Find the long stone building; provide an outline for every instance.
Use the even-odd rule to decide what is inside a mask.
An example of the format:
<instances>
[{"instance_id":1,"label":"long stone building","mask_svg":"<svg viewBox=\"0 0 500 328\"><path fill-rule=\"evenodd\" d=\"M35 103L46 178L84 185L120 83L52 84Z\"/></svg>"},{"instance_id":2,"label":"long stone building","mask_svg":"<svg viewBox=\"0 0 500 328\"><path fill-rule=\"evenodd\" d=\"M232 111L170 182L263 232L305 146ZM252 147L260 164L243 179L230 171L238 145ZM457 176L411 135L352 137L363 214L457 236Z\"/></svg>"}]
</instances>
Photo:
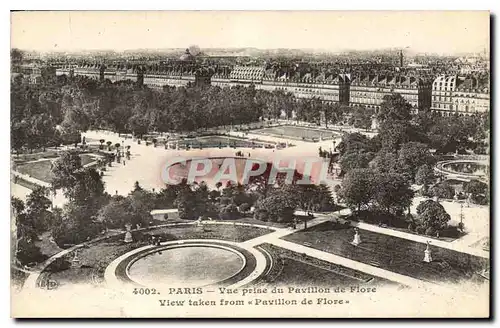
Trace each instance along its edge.
<instances>
[{"instance_id":1,"label":"long stone building","mask_svg":"<svg viewBox=\"0 0 500 328\"><path fill-rule=\"evenodd\" d=\"M277 66L244 66L224 67L214 66L208 67L198 64L187 50L179 59L160 65L113 65L108 67L96 64L86 64L57 68L56 75L83 75L96 80L109 80L113 82L128 80L154 88L163 88L164 86L211 85L222 87L230 87L238 85L253 86L257 89L272 91L279 90L292 93L299 98L308 98L317 97L328 103L338 103L349 106L361 106L378 110L385 96L395 93L401 94L411 105L415 111L419 109L431 109L447 116L451 113L466 114L489 111L489 79L482 78L451 76L439 76L434 80L396 72L385 72L378 74L355 71L348 73L328 68L324 69L305 67L299 65Z\"/></svg>"},{"instance_id":2,"label":"long stone building","mask_svg":"<svg viewBox=\"0 0 500 328\"><path fill-rule=\"evenodd\" d=\"M444 115L448 116L452 114L464 114L469 115L475 113L482 113L490 111L490 99L489 76L473 76L461 77L457 75L442 75L435 79L432 86L432 110L436 111Z\"/></svg>"}]
</instances>

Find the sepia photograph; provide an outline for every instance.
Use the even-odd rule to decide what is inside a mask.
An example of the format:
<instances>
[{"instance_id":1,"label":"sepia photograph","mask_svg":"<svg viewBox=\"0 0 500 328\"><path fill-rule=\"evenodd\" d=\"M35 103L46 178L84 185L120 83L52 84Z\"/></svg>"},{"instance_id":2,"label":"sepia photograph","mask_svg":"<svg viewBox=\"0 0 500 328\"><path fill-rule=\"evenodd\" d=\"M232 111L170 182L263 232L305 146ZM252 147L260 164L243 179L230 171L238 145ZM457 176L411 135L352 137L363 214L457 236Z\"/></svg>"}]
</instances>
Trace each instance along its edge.
<instances>
[{"instance_id":1,"label":"sepia photograph","mask_svg":"<svg viewBox=\"0 0 500 328\"><path fill-rule=\"evenodd\" d=\"M490 318L490 91L490 11L11 11L10 64L10 254L11 318Z\"/></svg>"}]
</instances>

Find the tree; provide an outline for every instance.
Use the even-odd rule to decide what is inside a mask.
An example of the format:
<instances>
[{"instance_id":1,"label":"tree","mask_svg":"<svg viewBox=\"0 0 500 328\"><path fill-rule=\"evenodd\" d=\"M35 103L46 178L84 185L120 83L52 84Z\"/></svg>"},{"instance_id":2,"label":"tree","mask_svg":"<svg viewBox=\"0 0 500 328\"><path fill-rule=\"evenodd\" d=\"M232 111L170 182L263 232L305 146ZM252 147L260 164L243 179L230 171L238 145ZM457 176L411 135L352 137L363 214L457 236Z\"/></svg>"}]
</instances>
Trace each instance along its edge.
<instances>
[{"instance_id":1,"label":"tree","mask_svg":"<svg viewBox=\"0 0 500 328\"><path fill-rule=\"evenodd\" d=\"M397 154L389 150L384 148L379 151L370 163L370 167L376 171L382 173L395 172L399 172L399 167Z\"/></svg>"},{"instance_id":2,"label":"tree","mask_svg":"<svg viewBox=\"0 0 500 328\"><path fill-rule=\"evenodd\" d=\"M231 203L233 203L237 206L239 206L244 203L253 203L253 202L250 195L246 192L245 188L246 187L239 183L237 184L228 184L222 191L221 195L224 197L229 199Z\"/></svg>"},{"instance_id":3,"label":"tree","mask_svg":"<svg viewBox=\"0 0 500 328\"><path fill-rule=\"evenodd\" d=\"M334 204L332 196L331 191L328 186L322 184L318 185L312 184L298 184L294 185L286 185L280 189L284 192L288 192L290 199L294 199L299 208L303 210L308 212L313 211L328 211L333 208Z\"/></svg>"},{"instance_id":4,"label":"tree","mask_svg":"<svg viewBox=\"0 0 500 328\"><path fill-rule=\"evenodd\" d=\"M374 179L374 172L370 169L353 169L347 173L342 182L340 193L340 195L348 207L359 212L363 206L367 206L373 199L373 191L375 182Z\"/></svg>"},{"instance_id":5,"label":"tree","mask_svg":"<svg viewBox=\"0 0 500 328\"><path fill-rule=\"evenodd\" d=\"M445 181L441 181L443 182L438 183L431 188L431 194L435 197L443 199L453 199L453 198L455 194L455 189L451 186L449 182Z\"/></svg>"},{"instance_id":6,"label":"tree","mask_svg":"<svg viewBox=\"0 0 500 328\"><path fill-rule=\"evenodd\" d=\"M97 221L95 209L83 204L83 205L70 202L64 206L62 217L56 217L51 230L51 233L57 245L63 248L66 248L70 245L78 244L96 237L102 228L101 224Z\"/></svg>"},{"instance_id":7,"label":"tree","mask_svg":"<svg viewBox=\"0 0 500 328\"><path fill-rule=\"evenodd\" d=\"M144 116L145 115L138 114L129 118L128 123L128 128L133 134L135 136L141 139L148 131L149 122L147 120Z\"/></svg>"},{"instance_id":8,"label":"tree","mask_svg":"<svg viewBox=\"0 0 500 328\"><path fill-rule=\"evenodd\" d=\"M242 213L248 212L249 211L251 207L250 204L246 203L242 203L239 207L238 210Z\"/></svg>"},{"instance_id":9,"label":"tree","mask_svg":"<svg viewBox=\"0 0 500 328\"><path fill-rule=\"evenodd\" d=\"M219 218L222 220L232 220L240 218L241 215L239 211L237 206L233 203L229 203L231 204L224 205L220 207L219 214Z\"/></svg>"},{"instance_id":10,"label":"tree","mask_svg":"<svg viewBox=\"0 0 500 328\"><path fill-rule=\"evenodd\" d=\"M68 128L62 128L59 132L59 137L60 141L63 145L67 145L74 144L75 148L76 148L81 139L81 133L76 130Z\"/></svg>"},{"instance_id":11,"label":"tree","mask_svg":"<svg viewBox=\"0 0 500 328\"><path fill-rule=\"evenodd\" d=\"M52 189L58 189L62 188L66 192L74 186L76 182L76 178L75 174L82 169L81 159L78 153L73 151L68 151L62 153L60 157L54 162L52 170L53 175L52 184Z\"/></svg>"},{"instance_id":12,"label":"tree","mask_svg":"<svg viewBox=\"0 0 500 328\"><path fill-rule=\"evenodd\" d=\"M73 174L75 178L75 183L71 188L66 191L65 195L71 200L79 204L86 204L89 206L93 206L98 207L101 201L104 194L104 183L102 180L102 176L93 168L85 168Z\"/></svg>"},{"instance_id":13,"label":"tree","mask_svg":"<svg viewBox=\"0 0 500 328\"><path fill-rule=\"evenodd\" d=\"M31 220L34 230L39 234L46 230L50 225L51 214L47 210L52 206L52 202L46 197L49 191L46 187L37 186L28 196L26 202L26 214Z\"/></svg>"},{"instance_id":14,"label":"tree","mask_svg":"<svg viewBox=\"0 0 500 328\"><path fill-rule=\"evenodd\" d=\"M182 188L174 201L174 205L177 206L179 213L179 217L182 219L194 220L199 218L200 216L204 214L204 211L201 211L201 207L199 205L198 200L195 193L188 185L187 188Z\"/></svg>"},{"instance_id":15,"label":"tree","mask_svg":"<svg viewBox=\"0 0 500 328\"><path fill-rule=\"evenodd\" d=\"M489 202L489 186L481 181L475 180L471 180L471 181L464 183L464 192L468 194L470 198L474 203L482 205L487 205Z\"/></svg>"},{"instance_id":16,"label":"tree","mask_svg":"<svg viewBox=\"0 0 500 328\"><path fill-rule=\"evenodd\" d=\"M435 182L436 176L433 169L430 165L424 164L419 167L416 173L415 178L415 182L420 185L423 185L425 188Z\"/></svg>"},{"instance_id":17,"label":"tree","mask_svg":"<svg viewBox=\"0 0 500 328\"><path fill-rule=\"evenodd\" d=\"M343 135L342 140L336 147L342 157L345 154L353 152L370 152L374 151L373 146L368 137L360 133L348 133Z\"/></svg>"},{"instance_id":18,"label":"tree","mask_svg":"<svg viewBox=\"0 0 500 328\"><path fill-rule=\"evenodd\" d=\"M378 113L378 119L381 123L387 120L398 121L410 121L412 109L410 104L398 93L392 93L394 94L384 96L383 101L380 106L380 109Z\"/></svg>"},{"instance_id":19,"label":"tree","mask_svg":"<svg viewBox=\"0 0 500 328\"><path fill-rule=\"evenodd\" d=\"M431 145L435 148L437 153L453 153L451 152L465 153L468 148L474 147L474 143L473 138L479 128L477 123L474 119L467 117L461 117L452 115L447 117L439 117L435 119L435 122L428 133Z\"/></svg>"},{"instance_id":20,"label":"tree","mask_svg":"<svg viewBox=\"0 0 500 328\"><path fill-rule=\"evenodd\" d=\"M436 163L435 159L430 152L429 147L423 143L413 142L409 142L402 145L398 152L398 164L406 169L410 175L413 181L418 170L422 165L432 166Z\"/></svg>"},{"instance_id":21,"label":"tree","mask_svg":"<svg viewBox=\"0 0 500 328\"><path fill-rule=\"evenodd\" d=\"M484 195L487 191L488 187L487 184L477 180L472 180L465 183L464 184L464 192L474 195Z\"/></svg>"},{"instance_id":22,"label":"tree","mask_svg":"<svg viewBox=\"0 0 500 328\"><path fill-rule=\"evenodd\" d=\"M177 185L166 185L164 189L163 187L160 191L156 196L156 204L157 208L172 208L175 206L175 202L177 198L181 191L185 189L189 189L189 185L187 183L185 179L183 182Z\"/></svg>"},{"instance_id":23,"label":"tree","mask_svg":"<svg viewBox=\"0 0 500 328\"><path fill-rule=\"evenodd\" d=\"M255 208L255 218L264 221L279 222L281 223L292 222L294 218L294 212L296 207L296 203L294 199L287 193L278 192L271 195L266 198L261 199L256 203Z\"/></svg>"},{"instance_id":24,"label":"tree","mask_svg":"<svg viewBox=\"0 0 500 328\"><path fill-rule=\"evenodd\" d=\"M352 152L343 155L340 159L340 165L344 173L348 172L354 169L367 168L374 155L373 153L368 153L360 152L358 153Z\"/></svg>"},{"instance_id":25,"label":"tree","mask_svg":"<svg viewBox=\"0 0 500 328\"><path fill-rule=\"evenodd\" d=\"M38 239L37 232L36 223L33 216L28 214L24 202L18 198L12 197L11 200L11 204L16 223L15 257L21 264L26 265L35 262L42 262L46 257L41 252L35 243Z\"/></svg>"},{"instance_id":26,"label":"tree","mask_svg":"<svg viewBox=\"0 0 500 328\"><path fill-rule=\"evenodd\" d=\"M429 235L433 235L437 232L439 232L446 228L451 218L442 205L432 200L425 200L420 203L417 207L417 214L418 216L416 222L417 228L420 227L419 231L425 231L425 233Z\"/></svg>"},{"instance_id":27,"label":"tree","mask_svg":"<svg viewBox=\"0 0 500 328\"><path fill-rule=\"evenodd\" d=\"M381 142L382 147L390 151L395 151L399 150L400 146L408 142L412 141L413 137L413 132L409 122L407 121L396 121L391 119L381 122L379 129L379 134Z\"/></svg>"},{"instance_id":28,"label":"tree","mask_svg":"<svg viewBox=\"0 0 500 328\"><path fill-rule=\"evenodd\" d=\"M144 225L148 224L151 216L151 212L154 208L156 200L156 195L153 193L143 189L132 191L127 197L130 203L130 212L132 219L131 223L134 225L139 224Z\"/></svg>"},{"instance_id":29,"label":"tree","mask_svg":"<svg viewBox=\"0 0 500 328\"><path fill-rule=\"evenodd\" d=\"M87 115L83 109L77 106L73 106L67 109L65 113L64 118L61 124L65 129L80 131L86 131L89 127L90 123Z\"/></svg>"},{"instance_id":30,"label":"tree","mask_svg":"<svg viewBox=\"0 0 500 328\"><path fill-rule=\"evenodd\" d=\"M335 206L334 202L330 188L327 185L321 184L319 185L315 185L314 189L313 200L312 199L313 205L313 209L316 211L328 211L332 210Z\"/></svg>"},{"instance_id":31,"label":"tree","mask_svg":"<svg viewBox=\"0 0 500 328\"><path fill-rule=\"evenodd\" d=\"M375 176L375 181L373 187L373 200L376 205L385 212L397 216L402 215L404 211L410 207L414 194L405 176L395 173L377 173Z\"/></svg>"},{"instance_id":32,"label":"tree","mask_svg":"<svg viewBox=\"0 0 500 328\"><path fill-rule=\"evenodd\" d=\"M99 210L98 215L98 220L103 223L106 227L111 228L119 228L123 229L127 223L133 224L132 223L134 219L130 206L131 207L130 199L126 198L118 197L113 197L113 199L106 205Z\"/></svg>"},{"instance_id":33,"label":"tree","mask_svg":"<svg viewBox=\"0 0 500 328\"><path fill-rule=\"evenodd\" d=\"M352 114L348 123L352 125L356 128L364 129L367 130L371 128L372 124L372 118L375 113L373 109L366 108L362 107L355 107L352 112Z\"/></svg>"},{"instance_id":34,"label":"tree","mask_svg":"<svg viewBox=\"0 0 500 328\"><path fill-rule=\"evenodd\" d=\"M33 146L29 148L40 147L44 149L50 143L54 137L55 133L55 125L51 117L45 113L37 114L30 117L28 133L29 139L27 144Z\"/></svg>"}]
</instances>

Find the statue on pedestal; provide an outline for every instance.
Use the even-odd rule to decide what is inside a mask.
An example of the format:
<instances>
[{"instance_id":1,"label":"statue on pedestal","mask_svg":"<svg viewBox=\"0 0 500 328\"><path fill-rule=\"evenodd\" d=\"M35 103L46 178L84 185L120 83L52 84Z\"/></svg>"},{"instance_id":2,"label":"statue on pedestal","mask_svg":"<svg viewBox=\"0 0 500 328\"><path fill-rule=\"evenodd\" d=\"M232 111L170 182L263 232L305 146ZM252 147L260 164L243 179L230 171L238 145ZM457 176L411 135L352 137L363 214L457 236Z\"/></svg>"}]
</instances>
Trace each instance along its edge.
<instances>
[{"instance_id":1,"label":"statue on pedestal","mask_svg":"<svg viewBox=\"0 0 500 328\"><path fill-rule=\"evenodd\" d=\"M355 233L354 238L352 242L351 243L356 246L360 244L361 242L361 241L359 233L359 229L356 227L355 229L354 227Z\"/></svg>"},{"instance_id":2,"label":"statue on pedestal","mask_svg":"<svg viewBox=\"0 0 500 328\"><path fill-rule=\"evenodd\" d=\"M427 246L424 252L424 257L423 261L427 263L433 262L432 261L432 254L430 248L430 243L431 242L427 241Z\"/></svg>"},{"instance_id":3,"label":"statue on pedestal","mask_svg":"<svg viewBox=\"0 0 500 328\"><path fill-rule=\"evenodd\" d=\"M125 235L124 240L125 243L129 243L133 242L133 240L132 235L130 230L131 230L132 225L129 223L128 222L125 226L127 231L126 231Z\"/></svg>"},{"instance_id":4,"label":"statue on pedestal","mask_svg":"<svg viewBox=\"0 0 500 328\"><path fill-rule=\"evenodd\" d=\"M74 251L74 256L71 262L71 267L74 268L80 268L81 266L80 259L79 261L78 254L78 249Z\"/></svg>"},{"instance_id":5,"label":"statue on pedestal","mask_svg":"<svg viewBox=\"0 0 500 328\"><path fill-rule=\"evenodd\" d=\"M197 219L197 225L198 229L204 232L206 231L205 227L205 223L203 221L202 217L199 217L198 221Z\"/></svg>"}]
</instances>

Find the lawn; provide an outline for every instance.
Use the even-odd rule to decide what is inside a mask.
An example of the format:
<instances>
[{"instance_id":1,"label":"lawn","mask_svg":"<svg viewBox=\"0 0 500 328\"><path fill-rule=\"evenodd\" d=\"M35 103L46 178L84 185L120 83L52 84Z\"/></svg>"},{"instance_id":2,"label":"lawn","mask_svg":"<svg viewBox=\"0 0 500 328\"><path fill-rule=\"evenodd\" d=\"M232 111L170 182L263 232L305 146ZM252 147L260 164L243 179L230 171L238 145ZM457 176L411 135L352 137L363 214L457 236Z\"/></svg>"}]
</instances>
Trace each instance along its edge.
<instances>
[{"instance_id":1,"label":"lawn","mask_svg":"<svg viewBox=\"0 0 500 328\"><path fill-rule=\"evenodd\" d=\"M291 224L287 223L283 223L267 221L263 221L256 219L252 217L244 217L239 219L233 220L230 221L233 222L246 223L251 224L260 225L278 228L285 228L289 226ZM316 218L303 215L299 215L295 214L295 216L297 219L297 224L298 228L303 226L303 222L304 220L308 221Z\"/></svg>"},{"instance_id":2,"label":"lawn","mask_svg":"<svg viewBox=\"0 0 500 328\"><path fill-rule=\"evenodd\" d=\"M205 231L195 225L190 225L160 228L144 232L144 234L138 238L149 237L149 235L161 236L163 241L185 239L218 239L239 242L243 242L272 232L273 230L262 228L243 226L220 224L221 225L213 224L207 224L205 227Z\"/></svg>"},{"instance_id":3,"label":"lawn","mask_svg":"<svg viewBox=\"0 0 500 328\"><path fill-rule=\"evenodd\" d=\"M81 161L82 166L84 166L88 164L96 161L97 160L96 157L92 156L88 154L82 154L80 155Z\"/></svg>"},{"instance_id":4,"label":"lawn","mask_svg":"<svg viewBox=\"0 0 500 328\"><path fill-rule=\"evenodd\" d=\"M289 126L285 125L285 126L272 127L255 130L251 131L253 133L261 134L279 137L291 138L300 140L311 141L319 141L320 137L324 139L332 139L338 136L338 133L330 131L321 130L308 128L307 127Z\"/></svg>"},{"instance_id":5,"label":"lawn","mask_svg":"<svg viewBox=\"0 0 500 328\"><path fill-rule=\"evenodd\" d=\"M15 183L23 187L27 188L31 190L34 190L38 185L31 182L30 182L18 177L15 181Z\"/></svg>"},{"instance_id":6,"label":"lawn","mask_svg":"<svg viewBox=\"0 0 500 328\"><path fill-rule=\"evenodd\" d=\"M371 285L397 285L395 283L382 279L345 267L301 254L269 244L263 244L258 246L271 254L274 264L272 269L265 279L266 283L273 285L298 286L312 286L325 287L348 286L368 284Z\"/></svg>"},{"instance_id":7,"label":"lawn","mask_svg":"<svg viewBox=\"0 0 500 328\"><path fill-rule=\"evenodd\" d=\"M50 150L46 150L45 152L29 153L25 153L17 155L13 155L12 158L15 162L22 162L33 161L41 159L46 159L55 158L59 157L61 150L58 150L52 149Z\"/></svg>"},{"instance_id":8,"label":"lawn","mask_svg":"<svg viewBox=\"0 0 500 328\"><path fill-rule=\"evenodd\" d=\"M56 158L50 159L29 162L24 163L16 165L16 170L21 173L26 174L32 177L45 182L51 183L53 176L51 169L52 167L52 163L55 159ZM88 154L80 154L82 166L90 163L96 161L95 157Z\"/></svg>"},{"instance_id":9,"label":"lawn","mask_svg":"<svg viewBox=\"0 0 500 328\"><path fill-rule=\"evenodd\" d=\"M201 148L199 147L208 148L227 147L227 146L239 148L262 148L263 144L264 145L274 146L269 143L263 143L258 141L254 141L237 138L228 137L222 136L210 136L206 137L199 137L197 138L180 140L179 145L184 147L188 145L192 148Z\"/></svg>"},{"instance_id":10,"label":"lawn","mask_svg":"<svg viewBox=\"0 0 500 328\"><path fill-rule=\"evenodd\" d=\"M354 228L332 222L326 222L309 229L286 236L282 239L301 244L305 242L310 243L311 247L398 273L424 280L436 282L452 282L457 283L463 280L478 279L475 273L481 270L487 264L488 260L467 254L433 246L431 243L432 254L434 261L430 263L422 262L426 245L421 243L360 229L362 243L357 246L351 244L354 234Z\"/></svg>"},{"instance_id":11,"label":"lawn","mask_svg":"<svg viewBox=\"0 0 500 328\"><path fill-rule=\"evenodd\" d=\"M17 167L17 171L23 174L26 174L32 177L45 182L50 183L52 180L53 175L51 170L52 166L52 160L48 159L34 162L30 162L18 165Z\"/></svg>"}]
</instances>

